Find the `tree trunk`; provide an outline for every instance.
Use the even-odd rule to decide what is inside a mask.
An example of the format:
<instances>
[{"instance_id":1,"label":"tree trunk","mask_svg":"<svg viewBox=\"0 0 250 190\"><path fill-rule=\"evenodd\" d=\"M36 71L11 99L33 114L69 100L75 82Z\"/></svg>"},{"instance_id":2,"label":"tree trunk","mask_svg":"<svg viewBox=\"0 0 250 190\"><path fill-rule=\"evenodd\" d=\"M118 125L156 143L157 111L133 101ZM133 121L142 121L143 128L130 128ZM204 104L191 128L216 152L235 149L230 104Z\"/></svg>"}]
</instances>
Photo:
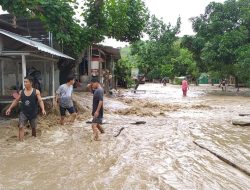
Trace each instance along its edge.
<instances>
[{"instance_id":1,"label":"tree trunk","mask_svg":"<svg viewBox=\"0 0 250 190\"><path fill-rule=\"evenodd\" d=\"M237 76L235 78L235 88L239 88L239 80Z\"/></svg>"}]
</instances>

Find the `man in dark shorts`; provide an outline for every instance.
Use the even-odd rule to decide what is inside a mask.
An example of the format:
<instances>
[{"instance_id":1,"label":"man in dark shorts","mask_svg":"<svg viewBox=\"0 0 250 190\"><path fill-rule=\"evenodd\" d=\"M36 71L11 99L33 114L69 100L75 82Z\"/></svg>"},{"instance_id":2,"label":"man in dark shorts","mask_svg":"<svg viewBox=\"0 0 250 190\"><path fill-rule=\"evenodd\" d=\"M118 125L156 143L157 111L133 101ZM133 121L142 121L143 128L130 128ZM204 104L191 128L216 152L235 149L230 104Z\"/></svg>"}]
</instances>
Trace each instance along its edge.
<instances>
[{"instance_id":1,"label":"man in dark shorts","mask_svg":"<svg viewBox=\"0 0 250 190\"><path fill-rule=\"evenodd\" d=\"M93 105L92 114L93 118L92 123L92 127L94 136L94 140L99 141L100 139L99 140L98 130L102 133L104 133L104 131L101 125L102 124L103 116L103 101L104 91L99 82L97 78L93 78L91 81L92 85L93 90L94 88L93 101Z\"/></svg>"},{"instance_id":2,"label":"man in dark shorts","mask_svg":"<svg viewBox=\"0 0 250 190\"><path fill-rule=\"evenodd\" d=\"M24 128L28 121L29 122L32 129L32 136L36 137L36 131L37 121L36 121L38 113L38 102L40 106L43 114L44 114L45 116L46 112L44 108L44 104L41 98L41 95L39 90L32 88L33 78L30 76L28 76L24 78L24 84L25 88L19 92L19 94L15 100L14 100L9 108L6 112L6 115L10 115L11 111L14 107L18 105L18 104L21 99L21 109L19 119L19 140L23 142L24 134Z\"/></svg>"},{"instance_id":3,"label":"man in dark shorts","mask_svg":"<svg viewBox=\"0 0 250 190\"><path fill-rule=\"evenodd\" d=\"M73 85L75 81L74 77L73 76L69 76L67 79L67 83L60 86L56 92L56 101L57 103L59 99L60 111L61 118L60 123L62 125L64 125L64 122L66 114L66 110L71 114L72 118L71 117L71 122L74 122L76 118L77 115L74 107L72 97L73 89Z\"/></svg>"},{"instance_id":4,"label":"man in dark shorts","mask_svg":"<svg viewBox=\"0 0 250 190\"><path fill-rule=\"evenodd\" d=\"M224 79L223 78L219 86L222 87L222 91L226 91L226 80Z\"/></svg>"}]
</instances>

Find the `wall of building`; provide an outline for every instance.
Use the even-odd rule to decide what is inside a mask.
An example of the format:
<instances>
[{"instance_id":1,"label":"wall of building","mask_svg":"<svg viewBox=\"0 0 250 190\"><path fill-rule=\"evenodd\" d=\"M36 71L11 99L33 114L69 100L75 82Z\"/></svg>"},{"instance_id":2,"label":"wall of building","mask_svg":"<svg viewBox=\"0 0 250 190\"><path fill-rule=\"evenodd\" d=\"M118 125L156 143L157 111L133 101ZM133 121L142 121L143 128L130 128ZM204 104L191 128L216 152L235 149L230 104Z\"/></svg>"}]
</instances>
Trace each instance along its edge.
<instances>
[{"instance_id":1,"label":"wall of building","mask_svg":"<svg viewBox=\"0 0 250 190\"><path fill-rule=\"evenodd\" d=\"M20 88L22 84L22 74L21 59L20 57L20 62L18 62L11 60L1 60L1 58L0 57L0 61L3 61L4 68L3 71L4 75L3 79L5 95L9 96L10 95L17 90L13 90L18 87ZM44 61L38 61L36 62L27 60L27 68L33 67L40 71L41 71L44 85L42 96L45 96L52 95L52 67L52 63ZM56 90L59 86L59 71L55 63L55 88ZM2 95L2 88L0 88L0 95ZM1 74L2 70L0 70ZM2 85L2 81L1 79L1 83ZM51 92L51 94L48 93Z\"/></svg>"}]
</instances>

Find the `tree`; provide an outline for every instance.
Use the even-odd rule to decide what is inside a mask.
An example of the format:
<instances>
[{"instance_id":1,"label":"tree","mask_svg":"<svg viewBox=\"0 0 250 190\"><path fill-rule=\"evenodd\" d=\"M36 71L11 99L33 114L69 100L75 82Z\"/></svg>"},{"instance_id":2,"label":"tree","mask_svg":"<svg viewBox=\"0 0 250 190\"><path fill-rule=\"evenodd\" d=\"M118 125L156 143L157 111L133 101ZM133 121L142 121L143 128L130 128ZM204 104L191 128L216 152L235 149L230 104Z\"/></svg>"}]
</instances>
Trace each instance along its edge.
<instances>
[{"instance_id":1,"label":"tree","mask_svg":"<svg viewBox=\"0 0 250 190\"><path fill-rule=\"evenodd\" d=\"M75 9L79 8L79 5L76 0L50 0L46 1L42 0L16 1L0 0L0 4L4 10L6 10L12 14L18 16L23 16L29 18L39 18L43 23L48 31L52 32L55 39L58 44L63 45L69 54L77 58L82 51L90 44L101 42L105 36L114 38L118 40L130 42L140 39L147 23L148 16L147 9L142 0L109 0L105 1L101 0L86 0L85 5L81 5L82 11L82 15L86 23L80 24L79 20L75 19Z\"/></svg>"},{"instance_id":2,"label":"tree","mask_svg":"<svg viewBox=\"0 0 250 190\"><path fill-rule=\"evenodd\" d=\"M197 79L198 72L196 63L193 58L193 54L186 48L182 47L180 41L176 35L179 33L180 25L180 17L177 21L176 26L172 27L170 24L166 25L162 20L157 18L153 15L150 20L148 24L147 34L149 35L149 40L144 42L142 41L132 44L132 54L136 55L140 57L138 64L140 71L146 74L149 79L168 77L173 78L176 76L183 76L190 75Z\"/></svg>"},{"instance_id":3,"label":"tree","mask_svg":"<svg viewBox=\"0 0 250 190\"><path fill-rule=\"evenodd\" d=\"M130 42L134 42L140 40L143 35L143 31L145 31L146 25L148 21L149 17L148 9L146 7L143 0L107 0L105 3L105 9L108 27L107 36L111 38L114 38L120 41Z\"/></svg>"},{"instance_id":4,"label":"tree","mask_svg":"<svg viewBox=\"0 0 250 190\"><path fill-rule=\"evenodd\" d=\"M197 36L190 36L184 35L181 41L181 47L183 48L187 48L191 53L192 51L193 59L195 60L197 67L197 68L201 73L204 72L208 72L208 68L206 64L205 64L201 58L202 51L205 45L205 41L204 38Z\"/></svg>"},{"instance_id":5,"label":"tree","mask_svg":"<svg viewBox=\"0 0 250 190\"><path fill-rule=\"evenodd\" d=\"M222 77L226 77L229 75L235 76L237 81L241 74L240 75L239 65L243 66L246 65L238 61L243 59L239 57L243 55L241 51L247 51L242 47L248 46L250 39L250 15L249 17L250 9L250 0L228 0L223 3L217 3L213 2L209 4L206 8L205 13L197 17L191 19L193 23L193 30L197 33L194 37L189 36L185 36L183 41L183 45L193 52L194 55L200 69L203 70L203 69L211 72L218 73Z\"/></svg>"},{"instance_id":6,"label":"tree","mask_svg":"<svg viewBox=\"0 0 250 190\"><path fill-rule=\"evenodd\" d=\"M195 80L198 76L197 75L198 73L196 63L193 58L193 56L191 52L186 48L181 48L180 46L180 42L177 41L174 46L173 49L174 54L171 59L171 65L173 65L173 69L172 74L174 76L185 76L189 75L193 77Z\"/></svg>"},{"instance_id":7,"label":"tree","mask_svg":"<svg viewBox=\"0 0 250 190\"><path fill-rule=\"evenodd\" d=\"M122 41L131 42L140 39L145 28L148 18L148 12L143 1L139 0L86 0L84 5L77 4L77 0L39 0L19 1L15 0L11 1L7 0L0 0L0 5L6 10L16 16L23 16L29 18L37 18L42 21L48 31L52 32L55 40L60 46L63 46L64 52L80 60L85 49L92 44L101 42L106 37L110 37ZM69 74L76 63L65 60L59 60L60 76L60 81L63 82L63 78ZM75 9L79 10L79 6L82 11L82 16L85 22L81 24L79 20L75 19ZM78 64L81 61L77 61Z\"/></svg>"},{"instance_id":8,"label":"tree","mask_svg":"<svg viewBox=\"0 0 250 190\"><path fill-rule=\"evenodd\" d=\"M174 42L178 39L176 35L179 33L180 23L180 17L177 21L176 26L166 25L162 20L157 18L153 14L148 22L147 33L150 39L146 41L139 41L132 44L131 51L132 55L136 55L141 58L138 64L140 71L147 75L151 78L161 78L160 71L162 65L170 64L170 59L167 58L172 47Z\"/></svg>"},{"instance_id":9,"label":"tree","mask_svg":"<svg viewBox=\"0 0 250 190\"><path fill-rule=\"evenodd\" d=\"M145 29L148 18L148 11L143 1L141 0L105 0L107 1L99 0L86 0L84 9L82 14L87 25L91 30L96 32L101 37L108 36L106 37L114 38L120 41L131 42L137 41L142 37L142 33ZM98 36L94 38L97 39Z\"/></svg>"},{"instance_id":10,"label":"tree","mask_svg":"<svg viewBox=\"0 0 250 190\"><path fill-rule=\"evenodd\" d=\"M241 81L247 81L247 85L250 86L250 74L249 76L250 70L250 44L243 46L237 50L237 60L236 69L237 75Z\"/></svg>"},{"instance_id":11,"label":"tree","mask_svg":"<svg viewBox=\"0 0 250 190\"><path fill-rule=\"evenodd\" d=\"M54 37L58 44L65 46L65 47L70 46L72 51L71 54L76 55L82 48L82 44L85 44L87 42L85 38L84 39L82 33L83 28L77 23L79 23L74 17L75 13L73 7L78 5L75 0L61 1L58 0L54 1L35 0L25 1L18 1L0 0L0 4L4 10L6 10L10 13L17 16L23 16L29 18L39 18L43 23L48 31L52 32Z\"/></svg>"}]
</instances>

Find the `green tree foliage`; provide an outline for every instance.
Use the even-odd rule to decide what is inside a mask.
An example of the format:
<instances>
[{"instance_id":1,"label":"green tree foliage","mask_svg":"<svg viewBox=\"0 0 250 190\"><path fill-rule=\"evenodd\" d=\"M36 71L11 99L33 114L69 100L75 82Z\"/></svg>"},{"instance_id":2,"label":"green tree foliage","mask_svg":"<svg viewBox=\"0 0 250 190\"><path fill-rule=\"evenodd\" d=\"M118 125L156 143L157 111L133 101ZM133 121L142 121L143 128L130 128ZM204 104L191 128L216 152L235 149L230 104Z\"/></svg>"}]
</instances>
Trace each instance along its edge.
<instances>
[{"instance_id":1,"label":"green tree foliage","mask_svg":"<svg viewBox=\"0 0 250 190\"><path fill-rule=\"evenodd\" d=\"M170 25L166 25L162 20L158 19L153 15L150 20L148 24L147 35L148 33L149 39L150 40L144 41L139 41L133 44L131 48L131 53L140 57L140 61L138 64L139 69L144 73L155 78L155 74L160 74L161 66L162 65L168 64L170 60L166 57L170 54L168 53L170 52L174 42L178 39L176 35L178 34L180 26L180 19L178 19L177 24L174 28L169 24Z\"/></svg>"},{"instance_id":2,"label":"green tree foliage","mask_svg":"<svg viewBox=\"0 0 250 190\"><path fill-rule=\"evenodd\" d=\"M82 15L88 27L93 35L93 40L98 42L102 40L104 36L117 39L118 41L133 42L139 40L142 36L144 30L149 17L148 11L143 1L141 0L86 0Z\"/></svg>"},{"instance_id":3,"label":"green tree foliage","mask_svg":"<svg viewBox=\"0 0 250 190\"><path fill-rule=\"evenodd\" d=\"M237 61L236 68L237 76L239 76L240 80L243 81L247 81L247 85L250 87L250 55L250 44L243 46L237 50Z\"/></svg>"},{"instance_id":4,"label":"green tree foliage","mask_svg":"<svg viewBox=\"0 0 250 190\"><path fill-rule=\"evenodd\" d=\"M69 50L71 55L75 55L76 58L80 52L90 44L99 42L103 40L105 36L114 38L118 40L130 42L140 39L140 38L148 20L148 15L147 10L142 0L84 0L85 4L81 6L82 13L85 23L81 25L79 20L75 19L75 9L79 9L80 6L76 0L46 0L48 1L40 0L0 0L0 4L3 9L17 16L24 16L30 18L39 18L47 28L47 30L52 32L57 42L65 47L64 49Z\"/></svg>"},{"instance_id":5,"label":"green tree foliage","mask_svg":"<svg viewBox=\"0 0 250 190\"><path fill-rule=\"evenodd\" d=\"M244 77L244 71L249 69L247 54L250 40L250 0L228 0L223 3L219 3L211 2L206 8L205 13L197 17L192 18L193 28L196 33L196 36L185 36L182 45L192 51L200 71L208 71L220 74L220 77L224 77L232 75L239 79L250 80Z\"/></svg>"},{"instance_id":6,"label":"green tree foliage","mask_svg":"<svg viewBox=\"0 0 250 190\"><path fill-rule=\"evenodd\" d=\"M131 51L130 47L126 47L121 49L121 58L118 63L118 64L115 65L115 75L117 76L117 80L122 81L124 86L127 87L131 86L134 81L133 80L131 77L131 72L132 68L137 68L138 64L138 57L135 55L131 55Z\"/></svg>"},{"instance_id":7,"label":"green tree foliage","mask_svg":"<svg viewBox=\"0 0 250 190\"><path fill-rule=\"evenodd\" d=\"M132 55L135 55L139 57L137 65L140 70L140 72L146 74L149 79L168 77L173 78L176 76L182 76L191 75L196 78L198 72L196 68L196 64L194 60L191 52L186 48L181 48L179 38L176 36L179 32L181 22L179 17L176 26L166 25L162 20L157 18L153 15L149 21L148 26L147 33L150 39L146 41L139 41L133 44L132 43L131 51Z\"/></svg>"},{"instance_id":8,"label":"green tree foliage","mask_svg":"<svg viewBox=\"0 0 250 190\"><path fill-rule=\"evenodd\" d=\"M86 39L82 38L82 29L75 19L73 18L75 14L73 6L77 6L76 0L63 1L55 0L57 1L32 0L26 1L14 0L8 1L10 0L0 0L0 4L4 10L6 10L12 14L18 16L23 16L29 18L39 18L43 23L47 29L52 32L54 37L59 44L64 44L65 46L70 45L77 53L84 43ZM71 2L72 6L69 6Z\"/></svg>"},{"instance_id":9,"label":"green tree foliage","mask_svg":"<svg viewBox=\"0 0 250 190\"><path fill-rule=\"evenodd\" d=\"M105 3L105 8L106 16L108 27L107 36L121 41L132 42L138 41L143 36L143 32L145 29L149 16L148 10L145 5L143 0L106 0Z\"/></svg>"},{"instance_id":10,"label":"green tree foliage","mask_svg":"<svg viewBox=\"0 0 250 190\"><path fill-rule=\"evenodd\" d=\"M171 60L171 65L173 66L172 75L173 76L185 76L189 75L196 79L198 77L199 73L197 69L196 62L194 61L192 53L187 49L185 48L181 48L180 46L180 42L176 42L173 48L173 54Z\"/></svg>"},{"instance_id":11,"label":"green tree foliage","mask_svg":"<svg viewBox=\"0 0 250 190\"><path fill-rule=\"evenodd\" d=\"M205 45L205 41L202 37L194 36L189 36L185 35L182 39L181 43L181 47L186 48L193 53L193 57L197 65L197 67L200 72L208 72L208 68L206 64L204 64L203 60L201 58L201 54L203 49Z\"/></svg>"}]
</instances>

